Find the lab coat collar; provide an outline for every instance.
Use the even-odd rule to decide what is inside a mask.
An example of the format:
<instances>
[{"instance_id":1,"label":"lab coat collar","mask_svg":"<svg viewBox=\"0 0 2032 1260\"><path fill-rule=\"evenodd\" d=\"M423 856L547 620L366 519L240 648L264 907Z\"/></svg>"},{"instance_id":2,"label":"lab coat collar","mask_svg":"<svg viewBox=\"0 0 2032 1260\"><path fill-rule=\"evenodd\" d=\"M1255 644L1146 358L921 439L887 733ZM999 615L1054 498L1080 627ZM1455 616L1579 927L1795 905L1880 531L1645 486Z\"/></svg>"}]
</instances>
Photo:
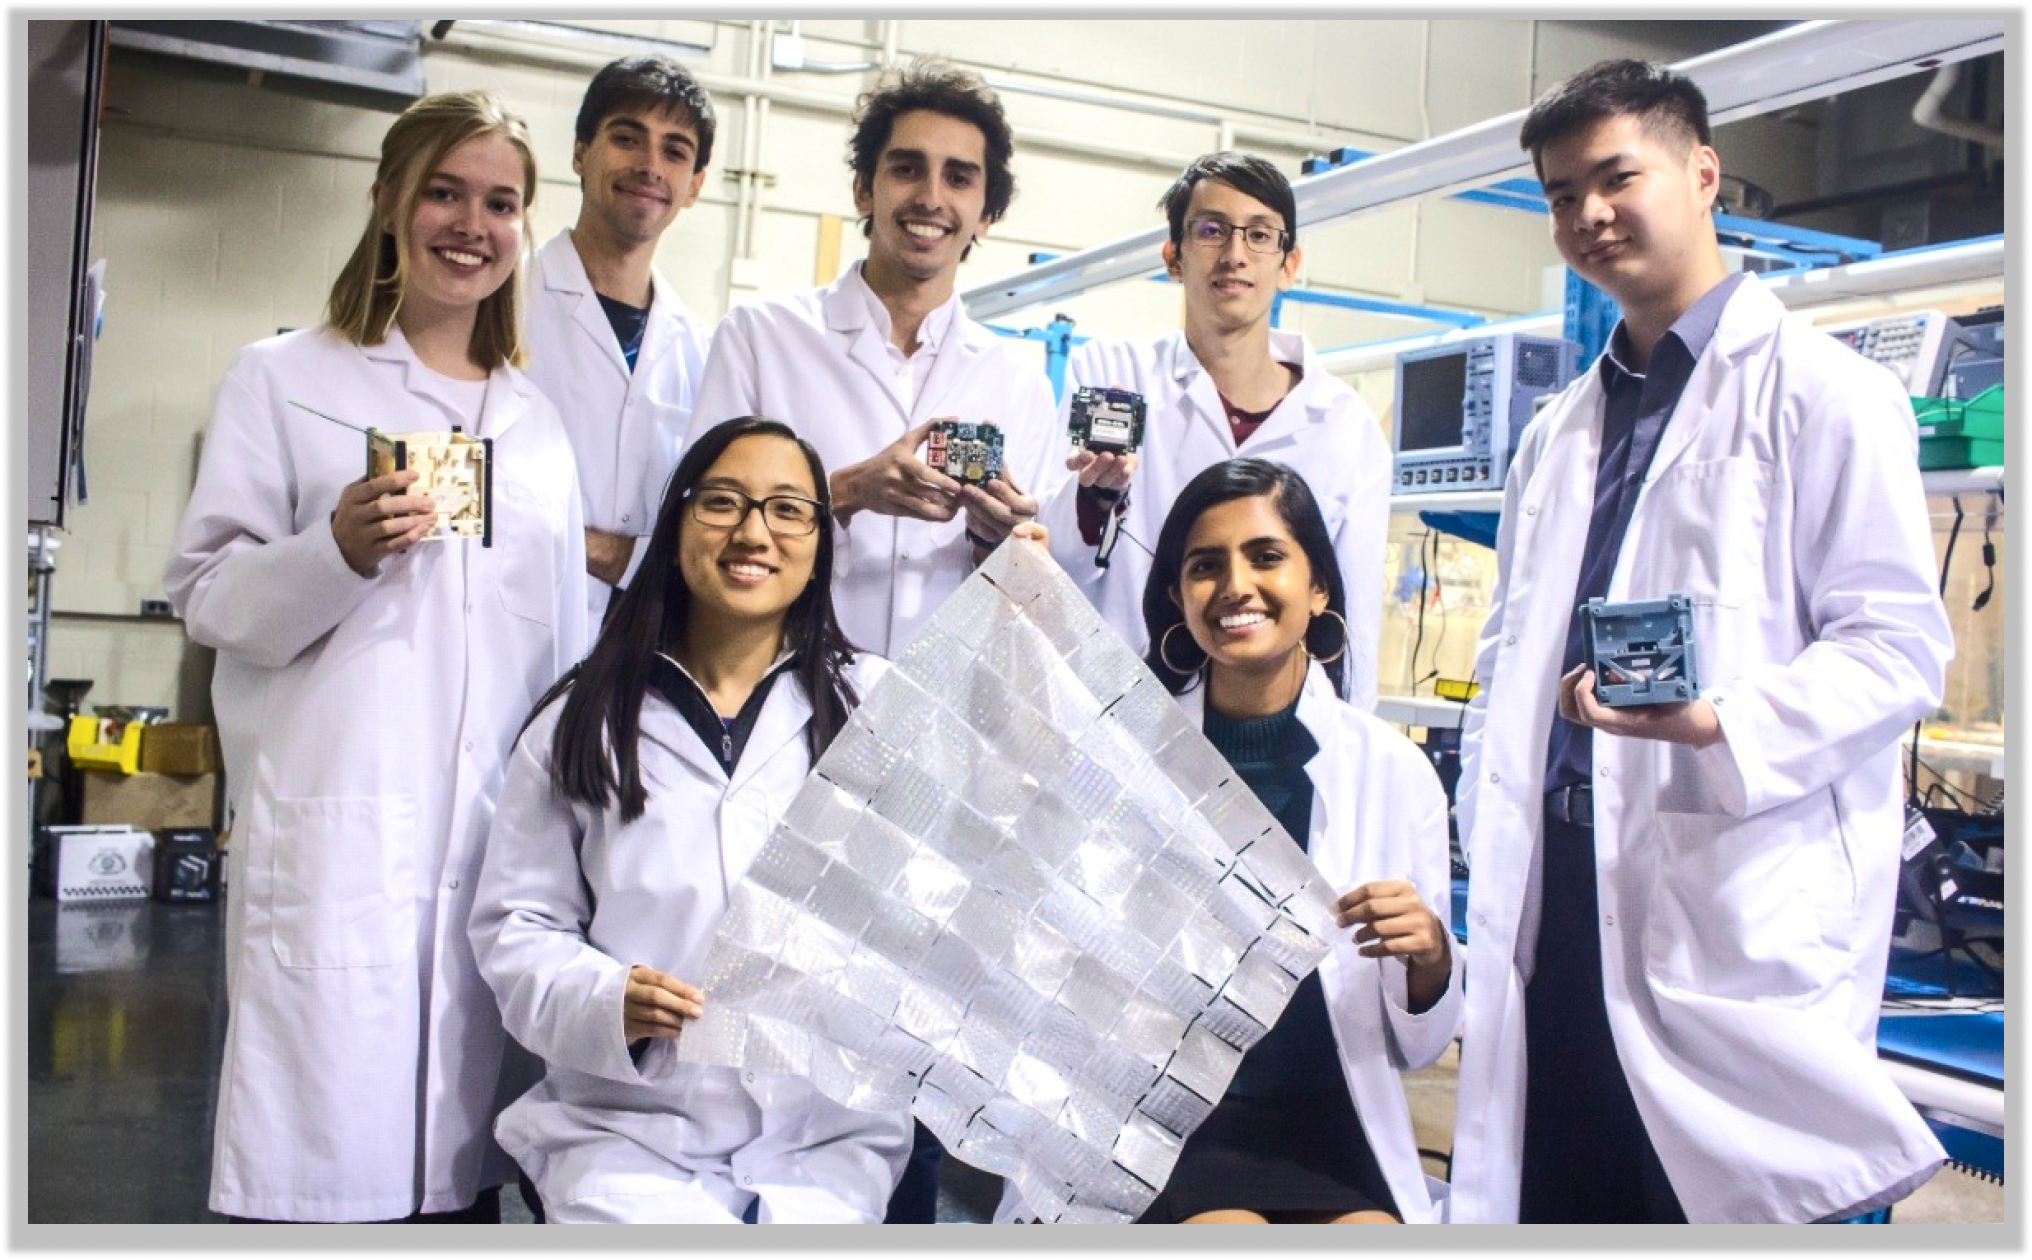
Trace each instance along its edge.
<instances>
[{"instance_id":1,"label":"lab coat collar","mask_svg":"<svg viewBox=\"0 0 2032 1260\"><path fill-rule=\"evenodd\" d=\"M1323 666L1309 661L1297 708L1298 721L1313 737L1318 749L1304 766L1315 793L1305 845L1314 864L1326 869L1330 858L1345 864L1348 855L1322 853L1322 846L1330 843L1329 816L1338 808L1336 785L1346 777L1338 772L1347 752L1336 733L1339 699ZM1203 731L1207 688L1203 682L1174 698L1195 731Z\"/></svg>"},{"instance_id":2,"label":"lab coat collar","mask_svg":"<svg viewBox=\"0 0 2032 1260\"><path fill-rule=\"evenodd\" d=\"M1305 426L1325 421L1333 402L1321 385L1324 372L1306 336L1292 330L1270 329L1269 348L1272 358L1279 363L1294 363L1300 366L1301 378L1250 439L1248 455L1274 455L1275 448L1293 440ZM1191 348L1183 331L1172 333L1170 370L1181 397L1200 422L1210 426L1231 454L1239 454L1216 385Z\"/></svg>"},{"instance_id":3,"label":"lab coat collar","mask_svg":"<svg viewBox=\"0 0 2032 1260\"><path fill-rule=\"evenodd\" d=\"M629 376L628 365L573 240L570 229L563 230L541 250L541 278L546 291L576 297L571 307L574 324L591 339L604 359L623 377ZM651 267L652 298L635 372L646 376L661 356L674 350L680 339L679 320L683 307L671 285L658 268Z\"/></svg>"},{"instance_id":4,"label":"lab coat collar","mask_svg":"<svg viewBox=\"0 0 2032 1260\"><path fill-rule=\"evenodd\" d=\"M383 417L375 427L391 432L432 432L471 422L464 412L465 402L448 389L442 377L421 362L398 325L391 322L386 339L378 345L358 347L364 358L402 372L402 387L412 394L431 400L443 409L432 417L421 407L412 418ZM484 393L483 413L470 437L499 438L530 409L534 388L525 377L504 365L493 372Z\"/></svg>"},{"instance_id":5,"label":"lab coat collar","mask_svg":"<svg viewBox=\"0 0 2032 1260\"><path fill-rule=\"evenodd\" d=\"M1710 412L1733 412L1739 405L1740 361L1765 345L1777 332L1786 310L1755 275L1747 275L1730 297L1705 352L1700 356L1661 435L1644 483L1647 488L1687 450ZM1593 409L1599 430L1599 404Z\"/></svg>"},{"instance_id":6,"label":"lab coat collar","mask_svg":"<svg viewBox=\"0 0 2032 1260\"><path fill-rule=\"evenodd\" d=\"M869 304L880 302L862 277L862 263L856 262L820 294L827 328L845 336L849 355L883 385L886 394L897 404L899 417L907 427L918 418L936 415L945 397L966 381L995 336L965 315L957 292L926 319L926 327L940 326L936 340L925 343L933 348L934 364L912 407L906 412L894 388L894 363L888 354L888 330L878 325ZM960 416L962 421L997 420L991 416Z\"/></svg>"},{"instance_id":7,"label":"lab coat collar","mask_svg":"<svg viewBox=\"0 0 2032 1260\"><path fill-rule=\"evenodd\" d=\"M770 690L733 773L728 790L737 791L790 740L800 736L813 713L809 700L795 679L778 679ZM680 714L674 714L668 738L664 738L662 725L642 723L641 737L661 744L710 782L728 778L725 770ZM660 651L656 655L672 666L680 677L706 697L706 690L674 657ZM773 661L764 677L786 668L794 654L786 649ZM644 704L667 705L671 703L652 688L645 692Z\"/></svg>"}]
</instances>

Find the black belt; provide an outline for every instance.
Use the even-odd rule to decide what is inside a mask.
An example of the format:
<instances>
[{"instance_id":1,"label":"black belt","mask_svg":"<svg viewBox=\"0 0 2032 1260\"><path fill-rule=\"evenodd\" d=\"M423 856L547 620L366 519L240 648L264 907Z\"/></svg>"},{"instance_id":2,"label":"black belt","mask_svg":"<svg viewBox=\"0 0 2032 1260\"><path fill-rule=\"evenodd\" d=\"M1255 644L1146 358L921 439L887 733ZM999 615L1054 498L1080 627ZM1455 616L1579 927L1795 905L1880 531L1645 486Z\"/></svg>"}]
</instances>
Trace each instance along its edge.
<instances>
[{"instance_id":1,"label":"black belt","mask_svg":"<svg viewBox=\"0 0 2032 1260\"><path fill-rule=\"evenodd\" d=\"M1592 828L1594 824L1591 785L1572 785L1551 791L1545 795L1545 809L1547 816L1565 824L1585 828Z\"/></svg>"}]
</instances>

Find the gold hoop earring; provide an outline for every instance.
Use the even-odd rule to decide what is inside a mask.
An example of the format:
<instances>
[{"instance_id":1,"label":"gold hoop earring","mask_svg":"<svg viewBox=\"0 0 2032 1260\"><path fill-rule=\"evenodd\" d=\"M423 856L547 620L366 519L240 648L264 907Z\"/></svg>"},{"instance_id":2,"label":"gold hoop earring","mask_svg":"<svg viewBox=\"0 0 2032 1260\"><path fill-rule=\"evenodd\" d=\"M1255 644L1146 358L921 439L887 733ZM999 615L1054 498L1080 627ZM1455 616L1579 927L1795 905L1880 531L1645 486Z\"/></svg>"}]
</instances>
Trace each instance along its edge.
<instances>
[{"instance_id":1,"label":"gold hoop earring","mask_svg":"<svg viewBox=\"0 0 2032 1260\"><path fill-rule=\"evenodd\" d=\"M1159 639L1159 653L1160 661L1175 674L1185 677L1189 677L1196 672L1199 667L1185 668L1180 667L1170 660L1168 653L1168 645L1171 634L1186 628L1184 622L1180 621L1167 629Z\"/></svg>"},{"instance_id":2,"label":"gold hoop earring","mask_svg":"<svg viewBox=\"0 0 2032 1260\"><path fill-rule=\"evenodd\" d=\"M1330 616L1340 623L1344 640L1338 650L1330 656L1321 657L1314 655L1309 643L1310 623L1302 646L1307 656L1317 663L1323 665L1330 664L1340 659L1346 652L1351 638L1345 618L1330 608L1314 617L1315 622L1321 616Z\"/></svg>"}]
</instances>

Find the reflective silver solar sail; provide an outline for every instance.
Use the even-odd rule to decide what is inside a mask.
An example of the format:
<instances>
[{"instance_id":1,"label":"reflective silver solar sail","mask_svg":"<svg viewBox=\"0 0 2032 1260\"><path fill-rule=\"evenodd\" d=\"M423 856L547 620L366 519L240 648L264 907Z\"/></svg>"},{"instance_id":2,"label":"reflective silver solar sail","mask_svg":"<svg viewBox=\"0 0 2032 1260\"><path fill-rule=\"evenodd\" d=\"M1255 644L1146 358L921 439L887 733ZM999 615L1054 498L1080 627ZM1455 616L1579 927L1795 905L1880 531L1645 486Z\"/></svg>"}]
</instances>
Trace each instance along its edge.
<instances>
[{"instance_id":1,"label":"reflective silver solar sail","mask_svg":"<svg viewBox=\"0 0 2032 1260\"><path fill-rule=\"evenodd\" d=\"M1055 563L1033 543L1002 545L939 610L910 650L879 680L816 767L733 895L701 977L708 1013L677 1042L681 1060L804 1074L840 1104L863 1109L908 1108L960 1159L1011 1179L1042 1221L1117 1222L1136 1218L1165 1183L1183 1142L1222 1096L1244 1052L1261 1038L1326 950L1335 895L1309 860Z\"/></svg>"}]
</instances>

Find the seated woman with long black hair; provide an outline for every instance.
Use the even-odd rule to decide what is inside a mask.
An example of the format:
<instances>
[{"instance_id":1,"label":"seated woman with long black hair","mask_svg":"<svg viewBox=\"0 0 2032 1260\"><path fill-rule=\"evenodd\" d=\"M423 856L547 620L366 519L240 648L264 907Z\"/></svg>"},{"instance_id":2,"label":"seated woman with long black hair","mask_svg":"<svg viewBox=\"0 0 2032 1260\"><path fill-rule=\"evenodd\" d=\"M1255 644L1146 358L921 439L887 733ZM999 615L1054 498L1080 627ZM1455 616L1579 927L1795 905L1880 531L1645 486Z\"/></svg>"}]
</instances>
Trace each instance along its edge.
<instances>
[{"instance_id":1,"label":"seated woman with long black hair","mask_svg":"<svg viewBox=\"0 0 2032 1260\"><path fill-rule=\"evenodd\" d=\"M1408 738L1345 701L1346 600L1339 566L1316 499L1297 471L1262 459L1236 459L1207 468L1184 487L1161 529L1143 601L1151 669L1336 888L1342 936L1266 1035L1244 1058L1225 1096L1187 1141L1162 1193L1141 1220L1156 1223L1378 1223L1434 1221L1438 1215L1422 1170L1398 1071L1425 1066L1443 1054L1459 1022L1462 968L1442 917L1449 900L1445 795L1431 766Z\"/></svg>"},{"instance_id":2,"label":"seated woman with long black hair","mask_svg":"<svg viewBox=\"0 0 2032 1260\"><path fill-rule=\"evenodd\" d=\"M734 886L882 663L854 652L835 621L831 588L834 527L825 474L816 451L776 420L731 419L701 436L674 470L641 572L619 599L589 657L544 696L516 746L491 835L471 927L473 946L511 1034L546 1061L547 1077L503 1112L495 1134L534 1182L550 1222L878 1222L910 1147L909 1115L854 1111L829 1101L804 1077L677 1063L674 1043L709 998L697 988L709 944Z\"/></svg>"}]
</instances>

